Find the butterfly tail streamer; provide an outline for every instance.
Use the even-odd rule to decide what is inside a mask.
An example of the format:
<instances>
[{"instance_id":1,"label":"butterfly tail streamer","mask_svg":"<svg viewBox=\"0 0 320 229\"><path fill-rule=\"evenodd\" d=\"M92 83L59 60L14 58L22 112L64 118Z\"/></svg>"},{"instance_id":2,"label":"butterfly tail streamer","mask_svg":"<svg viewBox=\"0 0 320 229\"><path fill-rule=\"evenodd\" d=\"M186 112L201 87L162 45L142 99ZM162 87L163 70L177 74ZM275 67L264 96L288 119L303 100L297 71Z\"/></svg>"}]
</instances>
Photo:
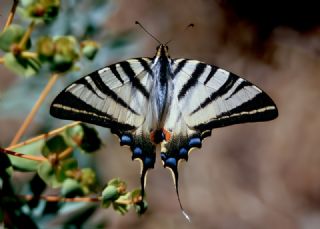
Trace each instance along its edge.
<instances>
[{"instance_id":1,"label":"butterfly tail streamer","mask_svg":"<svg viewBox=\"0 0 320 229\"><path fill-rule=\"evenodd\" d=\"M179 204L181 211L185 218L191 223L191 219L189 215L186 212L183 207L181 202L179 193L178 180L179 176L178 178L178 171L176 168L174 172L172 169L172 171L175 177L174 179L175 181L175 188Z\"/></svg>"},{"instance_id":2,"label":"butterfly tail streamer","mask_svg":"<svg viewBox=\"0 0 320 229\"><path fill-rule=\"evenodd\" d=\"M148 169L146 168L144 168L146 167L142 165L141 174L140 180L141 186L141 195L143 201L145 194L145 192L146 182Z\"/></svg>"}]
</instances>

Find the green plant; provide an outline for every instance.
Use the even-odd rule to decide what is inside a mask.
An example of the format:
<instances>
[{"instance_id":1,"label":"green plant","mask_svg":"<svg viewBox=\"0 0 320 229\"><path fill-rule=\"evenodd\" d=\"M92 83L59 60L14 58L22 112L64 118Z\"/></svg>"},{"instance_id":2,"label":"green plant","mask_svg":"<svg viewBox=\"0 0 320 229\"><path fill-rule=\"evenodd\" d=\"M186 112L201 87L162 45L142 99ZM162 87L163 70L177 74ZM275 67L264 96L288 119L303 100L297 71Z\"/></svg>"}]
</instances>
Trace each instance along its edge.
<instances>
[{"instance_id":1,"label":"green plant","mask_svg":"<svg viewBox=\"0 0 320 229\"><path fill-rule=\"evenodd\" d=\"M53 86L60 78L70 76L79 70L78 63L86 59L90 61L94 59L101 46L93 40L83 39L93 32L91 24L82 35L65 34L43 35L37 31L37 27L49 30L51 24L56 20L61 12L61 2L57 0L14 0L6 23L0 35L0 49L4 52L0 59L0 63L19 76L29 77L28 81L36 81L46 79L43 75L50 75L49 79L36 102L10 144L7 148L0 148L0 220L7 228L35 228L45 225L44 218L48 219L50 215L65 207L67 202L75 202L84 203L81 211L65 222L69 225L80 225L84 223L87 217L91 215L99 205L90 205L90 203L100 203L101 207L107 208L111 206L119 213L124 214L132 207L140 214L144 213L147 208L147 203L141 199L140 190L127 191L125 182L119 179L113 179L103 188L98 186L95 171L90 168L80 168L74 152L81 152L85 154L91 154L101 147L101 141L95 129L79 122L75 122L49 132L21 142L21 138L32 123L36 114L42 106ZM33 178L24 184L28 190L28 194L15 191L12 181L12 175L15 171L26 172L33 172ZM21 15L22 24L11 24L17 10ZM48 188L59 188L58 195L44 195ZM23 26L25 22L29 23L27 27ZM117 42L113 41L110 46Z\"/></svg>"}]
</instances>

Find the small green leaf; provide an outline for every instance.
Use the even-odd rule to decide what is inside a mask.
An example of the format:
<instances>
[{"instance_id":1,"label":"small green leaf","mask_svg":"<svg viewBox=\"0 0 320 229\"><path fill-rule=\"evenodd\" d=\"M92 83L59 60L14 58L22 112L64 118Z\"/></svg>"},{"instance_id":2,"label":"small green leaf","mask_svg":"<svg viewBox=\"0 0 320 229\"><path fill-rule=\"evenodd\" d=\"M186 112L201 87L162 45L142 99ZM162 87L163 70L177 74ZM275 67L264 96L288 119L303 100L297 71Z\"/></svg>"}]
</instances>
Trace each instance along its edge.
<instances>
[{"instance_id":1,"label":"small green leaf","mask_svg":"<svg viewBox=\"0 0 320 229\"><path fill-rule=\"evenodd\" d=\"M125 202L130 200L131 198L131 192L130 194L129 192L124 195L122 195L119 197L115 203L114 201L113 204L113 208L118 212L123 215L124 214L128 212L131 206L130 204L126 204L120 203L121 202ZM117 202L118 200L120 202L118 202Z\"/></svg>"},{"instance_id":2,"label":"small green leaf","mask_svg":"<svg viewBox=\"0 0 320 229\"><path fill-rule=\"evenodd\" d=\"M108 208L110 205L112 201L114 201L119 198L119 193L117 187L116 187L112 185L108 185L102 192L102 205L104 208Z\"/></svg>"},{"instance_id":3,"label":"small green leaf","mask_svg":"<svg viewBox=\"0 0 320 229\"><path fill-rule=\"evenodd\" d=\"M90 168L85 168L81 170L81 181L80 181L84 192L85 194L89 194L92 190L93 189L94 189L97 184L96 175L94 171Z\"/></svg>"},{"instance_id":4,"label":"small green leaf","mask_svg":"<svg viewBox=\"0 0 320 229\"><path fill-rule=\"evenodd\" d=\"M15 170L22 171L37 171L38 167L38 166L40 162L9 155L9 157L12 164ZM38 141L36 142L19 147L20 148L15 148L13 151L20 153L37 156L41 156L40 151L41 153L41 148L43 147L44 141Z\"/></svg>"},{"instance_id":5,"label":"small green leaf","mask_svg":"<svg viewBox=\"0 0 320 229\"><path fill-rule=\"evenodd\" d=\"M66 158L68 159L60 160L58 165L56 167L56 174L57 178L59 181L63 181L67 178L68 178L70 171L76 170L78 167L78 163L76 159L74 158Z\"/></svg>"},{"instance_id":6,"label":"small green leaf","mask_svg":"<svg viewBox=\"0 0 320 229\"><path fill-rule=\"evenodd\" d=\"M65 180L64 181L61 188L61 195L65 197L70 197L83 196L84 193L83 192L81 184L76 180L69 178Z\"/></svg>"},{"instance_id":7,"label":"small green leaf","mask_svg":"<svg viewBox=\"0 0 320 229\"><path fill-rule=\"evenodd\" d=\"M44 161L40 163L38 167L38 175L43 179L46 184L53 188L57 188L61 186L62 185L60 181L58 180L56 176L54 167L52 165L49 161Z\"/></svg>"},{"instance_id":8,"label":"small green leaf","mask_svg":"<svg viewBox=\"0 0 320 229\"><path fill-rule=\"evenodd\" d=\"M40 60L43 61L52 61L54 53L55 53L55 47L54 42L52 38L48 36L42 36L44 37L40 37L37 41L37 52Z\"/></svg>"},{"instance_id":9,"label":"small green leaf","mask_svg":"<svg viewBox=\"0 0 320 229\"><path fill-rule=\"evenodd\" d=\"M0 33L0 49L7 52L11 50L11 46L14 44L15 44L19 43L23 36L26 30L26 29L19 25L13 24L11 24L7 29ZM31 46L31 41L29 38L26 44L26 48L29 49Z\"/></svg>"},{"instance_id":10,"label":"small green leaf","mask_svg":"<svg viewBox=\"0 0 320 229\"><path fill-rule=\"evenodd\" d=\"M65 142L63 137L60 135L56 135L58 136L55 136L46 141L46 142L42 150L42 154L46 157L49 157L49 155L54 154L58 154L62 152L68 148L68 146Z\"/></svg>"},{"instance_id":11,"label":"small green leaf","mask_svg":"<svg viewBox=\"0 0 320 229\"><path fill-rule=\"evenodd\" d=\"M125 193L126 189L126 183L123 181L117 178L113 179L108 182L108 185L111 185L117 187L120 191L121 193Z\"/></svg>"},{"instance_id":12,"label":"small green leaf","mask_svg":"<svg viewBox=\"0 0 320 229\"><path fill-rule=\"evenodd\" d=\"M4 65L12 71L19 75L25 76L27 77L32 76L39 72L41 65L38 59L29 57L27 58L22 57L18 56L15 56L11 53L6 53L4 56Z\"/></svg>"},{"instance_id":13,"label":"small green leaf","mask_svg":"<svg viewBox=\"0 0 320 229\"><path fill-rule=\"evenodd\" d=\"M99 45L94 41L88 40L81 42L81 50L83 54L87 59L92 60L93 60L97 53L99 49Z\"/></svg>"},{"instance_id":14,"label":"small green leaf","mask_svg":"<svg viewBox=\"0 0 320 229\"><path fill-rule=\"evenodd\" d=\"M142 199L141 195L141 191L142 190L138 189L131 192L132 203L134 204L135 211L136 211L138 215L142 215L147 210L148 206L147 201L146 203L145 199L141 200Z\"/></svg>"},{"instance_id":15,"label":"small green leaf","mask_svg":"<svg viewBox=\"0 0 320 229\"><path fill-rule=\"evenodd\" d=\"M74 62L73 62L72 58L59 54L55 54L53 58L53 61L50 67L51 70L57 72L65 72L69 70L70 70L73 65Z\"/></svg>"},{"instance_id":16,"label":"small green leaf","mask_svg":"<svg viewBox=\"0 0 320 229\"><path fill-rule=\"evenodd\" d=\"M98 135L97 131L93 128L81 123L84 133L81 143L80 148L89 153L93 152L99 149L100 149L102 143Z\"/></svg>"},{"instance_id":17,"label":"small green leaf","mask_svg":"<svg viewBox=\"0 0 320 229\"><path fill-rule=\"evenodd\" d=\"M21 5L23 6L19 8L19 12L21 13L23 17L28 18L34 20L38 22L46 22L46 23L50 22L56 18L58 14L60 5L60 1L58 0L23 0Z\"/></svg>"},{"instance_id":18,"label":"small green leaf","mask_svg":"<svg viewBox=\"0 0 320 229\"><path fill-rule=\"evenodd\" d=\"M38 1L36 0L20 0L22 6L25 7L35 3L36 2Z\"/></svg>"},{"instance_id":19,"label":"small green leaf","mask_svg":"<svg viewBox=\"0 0 320 229\"><path fill-rule=\"evenodd\" d=\"M56 53L68 58L68 59L75 60L79 57L78 51L78 47L77 40L72 36L63 36L55 38L55 41Z\"/></svg>"},{"instance_id":20,"label":"small green leaf","mask_svg":"<svg viewBox=\"0 0 320 229\"><path fill-rule=\"evenodd\" d=\"M73 127L69 128L68 128L64 131L63 135L67 144L73 147L78 147L82 140L84 133L83 129L81 124L79 124Z\"/></svg>"}]
</instances>

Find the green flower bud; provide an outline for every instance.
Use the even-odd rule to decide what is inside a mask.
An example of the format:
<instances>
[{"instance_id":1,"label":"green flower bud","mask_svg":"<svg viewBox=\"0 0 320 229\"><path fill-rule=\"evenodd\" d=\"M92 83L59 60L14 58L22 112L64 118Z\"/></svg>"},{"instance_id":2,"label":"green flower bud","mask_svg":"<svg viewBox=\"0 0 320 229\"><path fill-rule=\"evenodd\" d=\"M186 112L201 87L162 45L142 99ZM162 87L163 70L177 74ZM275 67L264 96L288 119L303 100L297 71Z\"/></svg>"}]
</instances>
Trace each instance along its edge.
<instances>
[{"instance_id":1,"label":"green flower bud","mask_svg":"<svg viewBox=\"0 0 320 229\"><path fill-rule=\"evenodd\" d=\"M40 60L43 61L51 61L53 58L55 50L55 47L53 39L50 37L45 36L38 39L37 44L37 52Z\"/></svg>"},{"instance_id":2,"label":"green flower bud","mask_svg":"<svg viewBox=\"0 0 320 229\"><path fill-rule=\"evenodd\" d=\"M81 44L81 50L84 56L90 60L94 59L94 58L96 55L99 49L99 45L96 42L88 40L87 41L83 41Z\"/></svg>"},{"instance_id":3,"label":"green flower bud","mask_svg":"<svg viewBox=\"0 0 320 229\"><path fill-rule=\"evenodd\" d=\"M103 190L102 195L102 206L106 208L108 208L110 206L111 202L119 198L120 195L118 191L117 187L116 187L112 185L109 185Z\"/></svg>"}]
</instances>

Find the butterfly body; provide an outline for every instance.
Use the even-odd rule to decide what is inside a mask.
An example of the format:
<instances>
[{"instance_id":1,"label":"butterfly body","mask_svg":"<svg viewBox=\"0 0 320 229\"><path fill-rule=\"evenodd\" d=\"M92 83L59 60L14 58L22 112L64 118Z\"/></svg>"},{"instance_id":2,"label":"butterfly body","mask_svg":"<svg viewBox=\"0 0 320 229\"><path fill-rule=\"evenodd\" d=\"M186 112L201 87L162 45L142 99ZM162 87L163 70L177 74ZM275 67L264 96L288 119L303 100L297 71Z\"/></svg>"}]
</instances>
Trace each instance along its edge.
<instances>
[{"instance_id":1,"label":"butterfly body","mask_svg":"<svg viewBox=\"0 0 320 229\"><path fill-rule=\"evenodd\" d=\"M267 94L251 83L223 69L196 60L182 59L170 59L167 45L159 44L154 58L137 58L117 63L93 72L73 83L59 94L53 102L50 111L52 115L58 118L82 121L110 128L120 138L120 144L129 146L132 152L132 159L141 161L141 178L142 196L144 192L147 171L154 166L156 158L156 145L160 143L162 162L172 173L178 197L178 165L181 160L188 160L188 153L194 148L201 148L202 140L210 135L212 129L245 122L254 122L271 120L277 117L278 113L274 103Z\"/></svg>"}]
</instances>

